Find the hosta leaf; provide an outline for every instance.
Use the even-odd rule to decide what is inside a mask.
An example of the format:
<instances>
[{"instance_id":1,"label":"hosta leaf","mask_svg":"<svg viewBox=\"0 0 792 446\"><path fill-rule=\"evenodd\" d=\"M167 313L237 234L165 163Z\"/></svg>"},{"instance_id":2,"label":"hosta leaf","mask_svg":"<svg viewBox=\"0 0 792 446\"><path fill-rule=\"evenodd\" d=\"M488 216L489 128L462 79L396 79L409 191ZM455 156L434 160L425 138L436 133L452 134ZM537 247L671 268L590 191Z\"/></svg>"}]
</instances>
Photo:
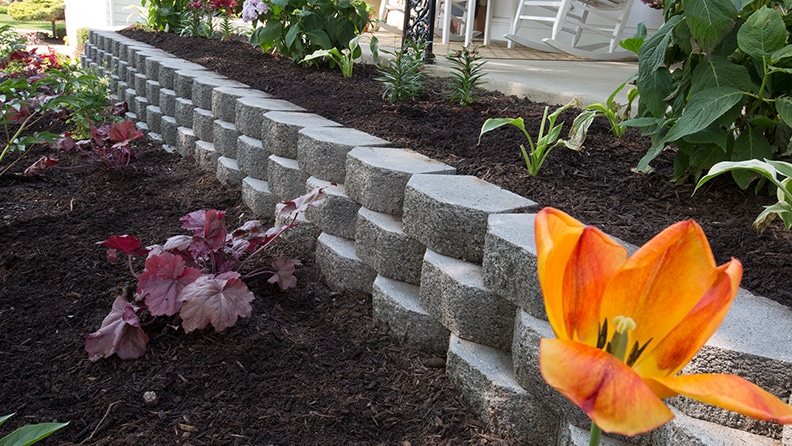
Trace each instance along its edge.
<instances>
[{"instance_id":1,"label":"hosta leaf","mask_svg":"<svg viewBox=\"0 0 792 446\"><path fill-rule=\"evenodd\" d=\"M235 324L239 317L248 317L253 309L250 304L254 298L253 294L239 278L239 274L235 272L228 272L214 277L204 275L183 289L180 298L182 305L180 314L185 332L190 332L197 329L203 329L210 323L217 333Z\"/></svg>"},{"instance_id":2,"label":"hosta leaf","mask_svg":"<svg viewBox=\"0 0 792 446\"><path fill-rule=\"evenodd\" d=\"M122 359L136 359L144 354L148 337L140 327L139 320L136 314L138 307L131 304L122 296L118 296L113 304L111 311L104 319L99 330L86 336L85 348L92 362L116 354Z\"/></svg>"},{"instance_id":3,"label":"hosta leaf","mask_svg":"<svg viewBox=\"0 0 792 446\"><path fill-rule=\"evenodd\" d=\"M17 429L10 434L0 438L0 446L26 446L34 444L47 437L56 431L70 424L68 423L41 423L23 426Z\"/></svg>"},{"instance_id":4,"label":"hosta leaf","mask_svg":"<svg viewBox=\"0 0 792 446\"><path fill-rule=\"evenodd\" d=\"M201 272L195 268L185 268L185 263L183 257L167 252L163 252L158 255L146 259L144 272L139 275L137 292L145 297L146 305L153 316L165 315L169 316L175 314L179 311L181 304L178 299L181 292L185 287L201 276Z\"/></svg>"},{"instance_id":5,"label":"hosta leaf","mask_svg":"<svg viewBox=\"0 0 792 446\"><path fill-rule=\"evenodd\" d=\"M786 29L782 18L776 11L765 6L759 9L752 14L740 28L738 32L738 44L740 49L752 57L765 57L770 56L776 51L785 46L787 34Z\"/></svg>"},{"instance_id":6,"label":"hosta leaf","mask_svg":"<svg viewBox=\"0 0 792 446\"><path fill-rule=\"evenodd\" d=\"M690 0L685 3L686 18L692 35L702 50L708 52L724 39L729 32L733 29L737 15L737 11L731 0Z\"/></svg>"}]
</instances>

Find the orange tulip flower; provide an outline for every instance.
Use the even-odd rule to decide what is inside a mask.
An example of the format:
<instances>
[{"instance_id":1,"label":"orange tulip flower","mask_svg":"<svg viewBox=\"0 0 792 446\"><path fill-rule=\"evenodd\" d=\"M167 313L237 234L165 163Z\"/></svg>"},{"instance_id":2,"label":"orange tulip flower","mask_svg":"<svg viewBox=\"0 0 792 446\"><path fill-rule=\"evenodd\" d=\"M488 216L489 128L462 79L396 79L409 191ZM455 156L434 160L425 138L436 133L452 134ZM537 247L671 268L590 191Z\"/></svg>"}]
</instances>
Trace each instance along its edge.
<instances>
[{"instance_id":1,"label":"orange tulip flower","mask_svg":"<svg viewBox=\"0 0 792 446\"><path fill-rule=\"evenodd\" d=\"M674 417L661 399L679 394L762 420L771 420L784 424L792 424L792 407L755 385L739 377L719 374L677 375L712 335L725 317L737 292L742 275L742 265L736 258L721 266L716 265L707 240L700 226L690 219L670 226L628 258L626 250L598 229L585 226L560 210L545 208L537 215L535 224L538 258L538 272L548 317L557 339L542 339L540 343L540 369L545 381L586 412L595 424L604 431L632 436L655 429Z\"/></svg>"}]
</instances>

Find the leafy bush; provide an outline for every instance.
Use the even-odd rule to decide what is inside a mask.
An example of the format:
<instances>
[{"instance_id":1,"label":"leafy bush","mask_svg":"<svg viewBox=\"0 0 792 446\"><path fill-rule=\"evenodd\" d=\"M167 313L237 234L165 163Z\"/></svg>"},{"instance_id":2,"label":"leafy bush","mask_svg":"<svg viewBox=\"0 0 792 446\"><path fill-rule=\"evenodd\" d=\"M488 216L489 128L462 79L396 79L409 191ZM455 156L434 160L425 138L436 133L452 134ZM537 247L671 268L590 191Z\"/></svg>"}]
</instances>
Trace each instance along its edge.
<instances>
[{"instance_id":1,"label":"leafy bush","mask_svg":"<svg viewBox=\"0 0 792 446\"><path fill-rule=\"evenodd\" d=\"M65 20L65 15L64 4L63 0L28 0L24 1L19 1L9 4L8 13L14 20L21 21L49 21L52 25L52 34L53 38L57 38L56 21Z\"/></svg>"},{"instance_id":2,"label":"leafy bush","mask_svg":"<svg viewBox=\"0 0 792 446\"><path fill-rule=\"evenodd\" d=\"M311 63L316 59L327 60L332 68L338 66L340 69L344 78L351 78L353 73L354 61L362 55L362 50L359 45L359 41L362 35L358 35L349 42L348 47L343 49L333 48L329 50L317 50L302 60L303 63ZM371 35L370 48L375 59L378 57L378 37Z\"/></svg>"},{"instance_id":3,"label":"leafy bush","mask_svg":"<svg viewBox=\"0 0 792 446\"><path fill-rule=\"evenodd\" d=\"M140 316L146 311L150 317L179 315L185 333L211 325L218 333L234 325L239 317L248 317L252 310L251 303L254 297L243 280L266 273L272 274L268 283L277 283L282 290L296 286L294 268L301 263L295 259L276 259L266 267L252 266L252 261L265 251L279 236L296 224L297 214L310 206L316 206L324 200L325 194L321 188L285 204L279 215L286 225L265 229L259 220L249 221L235 230L228 232L223 211L199 209L180 218L183 228L192 234L172 236L164 244L142 248L140 240L130 236L113 236L99 243L108 248L107 259L114 264L119 250L127 254L129 269L137 279L137 289L132 303L124 296L117 296L110 313L103 321L99 330L87 336L85 347L92 362L115 354L122 359L136 359L144 354L148 337L141 327ZM134 273L132 256L146 256L145 268L141 274Z\"/></svg>"},{"instance_id":4,"label":"leafy bush","mask_svg":"<svg viewBox=\"0 0 792 446\"><path fill-rule=\"evenodd\" d=\"M0 59L5 59L12 53L24 48L26 45L26 38L17 32L9 25L4 25L0 27Z\"/></svg>"},{"instance_id":5,"label":"leafy bush","mask_svg":"<svg viewBox=\"0 0 792 446\"><path fill-rule=\"evenodd\" d=\"M6 5L0 5L0 14L7 14L8 12L8 6Z\"/></svg>"},{"instance_id":6,"label":"leafy bush","mask_svg":"<svg viewBox=\"0 0 792 446\"><path fill-rule=\"evenodd\" d=\"M653 36L644 42L639 51L639 70L636 84L640 94L638 118L628 121L628 125L639 127L652 138L652 146L638 164L639 171L650 171L649 163L670 143L678 147L675 160L675 180L683 180L688 174L698 178L702 172L719 162L783 157L792 154L792 101L788 94L792 89L792 46L789 42L792 22L787 2L773 0L736 3L728 0L665 1L665 23ZM733 177L741 187L747 187L750 177L747 172L735 171Z\"/></svg>"},{"instance_id":7,"label":"leafy bush","mask_svg":"<svg viewBox=\"0 0 792 446\"><path fill-rule=\"evenodd\" d=\"M141 4L143 8L142 15L145 19L145 26L152 30L175 33L181 29L181 24L183 15L187 9L188 0L141 0Z\"/></svg>"},{"instance_id":8,"label":"leafy bush","mask_svg":"<svg viewBox=\"0 0 792 446\"><path fill-rule=\"evenodd\" d=\"M383 97L393 103L405 100L411 97L419 96L424 90L424 57L426 44L409 41L397 52L382 51L395 57L379 70L381 76L374 79L386 85Z\"/></svg>"},{"instance_id":9,"label":"leafy bush","mask_svg":"<svg viewBox=\"0 0 792 446\"><path fill-rule=\"evenodd\" d=\"M266 3L262 0L246 0L243 9L243 20L253 23L255 28L250 37L250 44L260 47L264 51L275 51L295 62L301 61L317 50L345 49L353 38L364 31L369 22L369 17L366 3L362 0L275 0ZM259 22L264 23L263 27L256 27Z\"/></svg>"}]
</instances>

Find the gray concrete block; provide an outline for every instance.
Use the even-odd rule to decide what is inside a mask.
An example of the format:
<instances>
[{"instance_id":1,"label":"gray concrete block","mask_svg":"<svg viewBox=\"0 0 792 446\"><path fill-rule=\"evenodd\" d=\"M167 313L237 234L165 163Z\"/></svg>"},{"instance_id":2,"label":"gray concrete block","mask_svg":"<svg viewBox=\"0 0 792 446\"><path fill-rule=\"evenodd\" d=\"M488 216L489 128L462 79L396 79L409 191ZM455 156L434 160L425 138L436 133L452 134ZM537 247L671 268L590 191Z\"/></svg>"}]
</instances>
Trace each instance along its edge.
<instances>
[{"instance_id":1,"label":"gray concrete block","mask_svg":"<svg viewBox=\"0 0 792 446\"><path fill-rule=\"evenodd\" d=\"M281 217L280 210L286 205L282 202L275 206L275 226L281 226L296 223L296 225L287 230L281 237L290 244L291 247L295 248L299 251L301 259L313 259L315 251L317 238L323 232L316 225L305 217L303 213L299 213L295 221L291 217L285 218Z\"/></svg>"},{"instance_id":2,"label":"gray concrete block","mask_svg":"<svg viewBox=\"0 0 792 446\"><path fill-rule=\"evenodd\" d=\"M523 212L534 209L538 206L532 201L472 176L442 175L428 175L420 174L411 176L405 189L403 224L405 233L414 237L430 249L445 255L477 263L482 261L485 235L487 230L487 219L490 214Z\"/></svg>"},{"instance_id":3,"label":"gray concrete block","mask_svg":"<svg viewBox=\"0 0 792 446\"><path fill-rule=\"evenodd\" d=\"M541 288L537 272L538 267L534 229L535 214L491 214L488 220L488 228L485 238L484 255L482 264L484 276L484 284L492 291L513 303L529 314L540 319L547 320Z\"/></svg>"},{"instance_id":4,"label":"gray concrete block","mask_svg":"<svg viewBox=\"0 0 792 446\"><path fill-rule=\"evenodd\" d=\"M193 100L193 83L195 78L200 77L223 77L218 74L208 71L202 67L199 69L194 69L190 68L177 70L174 74L174 85L173 89L176 91L177 97ZM210 109L211 105L209 105L206 109Z\"/></svg>"},{"instance_id":5,"label":"gray concrete block","mask_svg":"<svg viewBox=\"0 0 792 446\"><path fill-rule=\"evenodd\" d=\"M218 87L231 88L250 88L243 83L231 80L223 76L213 73L209 76L201 76L193 78L192 93L192 99L196 107L203 108L208 110L212 110L212 100L213 90Z\"/></svg>"},{"instance_id":6,"label":"gray concrete block","mask_svg":"<svg viewBox=\"0 0 792 446\"><path fill-rule=\"evenodd\" d=\"M244 135L240 135L237 140L237 160L241 169L246 175L263 181L267 181L267 167L269 162L268 158L272 154L264 150L260 140Z\"/></svg>"},{"instance_id":7,"label":"gray concrete block","mask_svg":"<svg viewBox=\"0 0 792 446\"><path fill-rule=\"evenodd\" d=\"M264 113L264 118L262 122L261 138L263 146L276 155L289 158L297 159L298 132L302 129L308 127L340 127L340 124L315 114L310 113L275 111Z\"/></svg>"},{"instance_id":8,"label":"gray concrete block","mask_svg":"<svg viewBox=\"0 0 792 446\"><path fill-rule=\"evenodd\" d=\"M449 377L461 391L473 411L486 422L487 426L495 433L509 436L520 441L520 444L543 446L556 444L561 421L548 416L548 411L544 404L533 399L515 380L510 357L499 350L462 339L452 334L449 343L446 371Z\"/></svg>"},{"instance_id":9,"label":"gray concrete block","mask_svg":"<svg viewBox=\"0 0 792 446\"><path fill-rule=\"evenodd\" d=\"M160 62L165 58L163 57L154 56L152 57L146 57L144 64L144 71L147 77L150 81L154 81L158 83L158 79Z\"/></svg>"},{"instance_id":10,"label":"gray concrete block","mask_svg":"<svg viewBox=\"0 0 792 446\"><path fill-rule=\"evenodd\" d=\"M193 158L195 151L195 145L197 141L197 138L191 128L180 126L177 130L177 141L176 146L177 152L186 158Z\"/></svg>"},{"instance_id":11,"label":"gray concrete block","mask_svg":"<svg viewBox=\"0 0 792 446\"><path fill-rule=\"evenodd\" d=\"M456 169L443 163L434 160L411 150L377 147L356 147L347 154L346 165L346 184L350 197L359 202L366 208L379 212L401 215L403 206L404 190L409 179L414 174L447 174L452 175L456 173Z\"/></svg>"},{"instance_id":12,"label":"gray concrete block","mask_svg":"<svg viewBox=\"0 0 792 446\"><path fill-rule=\"evenodd\" d=\"M146 84L148 80L144 74L137 72L134 77L134 84L136 92L140 95L145 96L146 90Z\"/></svg>"},{"instance_id":13,"label":"gray concrete block","mask_svg":"<svg viewBox=\"0 0 792 446\"><path fill-rule=\"evenodd\" d=\"M235 123L239 131L243 134L252 138L261 139L261 131L264 114L271 111L304 111L306 110L287 101L278 99L274 99L265 93L257 92L257 94L249 96L238 98L236 102L236 119Z\"/></svg>"},{"instance_id":14,"label":"gray concrete block","mask_svg":"<svg viewBox=\"0 0 792 446\"><path fill-rule=\"evenodd\" d=\"M193 126L194 112L195 108L194 105L190 99L182 98L177 96L175 103L175 112L174 116L181 127L182 126L192 128Z\"/></svg>"},{"instance_id":15,"label":"gray concrete block","mask_svg":"<svg viewBox=\"0 0 792 446\"><path fill-rule=\"evenodd\" d=\"M382 327L393 339L411 346L441 354L447 351L450 332L429 315L419 304L419 290L418 286L391 279L378 275L373 283L372 296L372 306L373 318L378 326Z\"/></svg>"},{"instance_id":16,"label":"gray concrete block","mask_svg":"<svg viewBox=\"0 0 792 446\"><path fill-rule=\"evenodd\" d=\"M137 71L134 67L130 66L128 66L126 70L126 81L130 86L130 88L134 89L136 85L136 76L138 72Z\"/></svg>"},{"instance_id":17,"label":"gray concrete block","mask_svg":"<svg viewBox=\"0 0 792 446\"><path fill-rule=\"evenodd\" d=\"M158 103L164 115L174 117L176 116L176 98L175 91L170 89L164 88L160 88L159 93L159 98Z\"/></svg>"},{"instance_id":18,"label":"gray concrete block","mask_svg":"<svg viewBox=\"0 0 792 446\"><path fill-rule=\"evenodd\" d=\"M168 58L160 60L158 76L158 80L163 88L175 90L176 86L176 72L180 70L206 71L203 67L198 64L175 58Z\"/></svg>"},{"instance_id":19,"label":"gray concrete block","mask_svg":"<svg viewBox=\"0 0 792 446\"><path fill-rule=\"evenodd\" d=\"M194 157L198 165L202 170L216 172L218 161L221 155L214 149L214 144L201 140L197 140L195 146Z\"/></svg>"},{"instance_id":20,"label":"gray concrete block","mask_svg":"<svg viewBox=\"0 0 792 446\"><path fill-rule=\"evenodd\" d=\"M309 177L305 172L300 169L296 160L271 155L268 159L267 176L267 180L271 191L283 201L292 200L304 194L306 181Z\"/></svg>"},{"instance_id":21,"label":"gray concrete block","mask_svg":"<svg viewBox=\"0 0 792 446\"><path fill-rule=\"evenodd\" d=\"M142 120L146 119L146 109L149 104L145 97L146 96L139 96L135 95L132 102L128 104L131 112L132 111Z\"/></svg>"},{"instance_id":22,"label":"gray concrete block","mask_svg":"<svg viewBox=\"0 0 792 446\"><path fill-rule=\"evenodd\" d=\"M126 82L127 76L127 72L128 64L129 63L124 60L118 60L116 64L116 73L120 80L122 80Z\"/></svg>"},{"instance_id":23,"label":"gray concrete block","mask_svg":"<svg viewBox=\"0 0 792 446\"><path fill-rule=\"evenodd\" d=\"M241 88L239 87L229 87L221 86L212 90L211 109L214 116L224 121L234 123L236 119L236 100L249 94L252 90L248 87Z\"/></svg>"},{"instance_id":24,"label":"gray concrete block","mask_svg":"<svg viewBox=\"0 0 792 446\"><path fill-rule=\"evenodd\" d=\"M225 156L236 159L237 155L237 140L240 135L233 123L216 119L213 123L213 142L217 151Z\"/></svg>"},{"instance_id":25,"label":"gray concrete block","mask_svg":"<svg viewBox=\"0 0 792 446\"><path fill-rule=\"evenodd\" d=\"M355 239L357 255L368 265L375 269L380 275L403 282L420 285L421 271L425 250L425 246L413 238L406 235L403 231L401 219L393 215L372 211L364 207L359 209L357 217Z\"/></svg>"},{"instance_id":26,"label":"gray concrete block","mask_svg":"<svg viewBox=\"0 0 792 446\"><path fill-rule=\"evenodd\" d=\"M358 146L386 146L389 142L352 128L340 127L306 127L299 131L298 142L298 161L302 169L312 176L328 181L344 183L346 174L346 156L349 151Z\"/></svg>"},{"instance_id":27,"label":"gray concrete block","mask_svg":"<svg viewBox=\"0 0 792 446\"><path fill-rule=\"evenodd\" d=\"M160 125L161 131L162 136L165 143L174 147L178 145L178 125L174 117L170 116L162 116Z\"/></svg>"},{"instance_id":28,"label":"gray concrete block","mask_svg":"<svg viewBox=\"0 0 792 446\"><path fill-rule=\"evenodd\" d=\"M335 185L310 176L305 183L305 192L309 192L317 188L323 188L327 198L317 207L309 207L305 213L306 218L318 226L323 232L345 238L354 240L355 236L357 216L360 204L350 199L345 193L344 185L339 184Z\"/></svg>"},{"instance_id":29,"label":"gray concrete block","mask_svg":"<svg viewBox=\"0 0 792 446\"><path fill-rule=\"evenodd\" d=\"M689 417L677 409L670 407L675 416L669 423L642 437L647 437L653 446L673 446L677 445L694 446L724 446L741 445L764 446L779 446L778 441L771 438L729 428L713 423Z\"/></svg>"},{"instance_id":30,"label":"gray concrete block","mask_svg":"<svg viewBox=\"0 0 792 446\"><path fill-rule=\"evenodd\" d=\"M241 188L244 175L239 168L236 159L230 158L222 155L218 160L217 169L217 177L220 182L225 185L239 187Z\"/></svg>"},{"instance_id":31,"label":"gray concrete block","mask_svg":"<svg viewBox=\"0 0 792 446\"><path fill-rule=\"evenodd\" d=\"M153 105L149 105L145 108L146 114L146 122L151 132L161 133L161 120L163 115L159 106Z\"/></svg>"},{"instance_id":32,"label":"gray concrete block","mask_svg":"<svg viewBox=\"0 0 792 446\"><path fill-rule=\"evenodd\" d=\"M271 193L267 182L249 177L243 178L242 189L242 201L256 216L261 217L271 218L273 212L276 206L280 201L278 197Z\"/></svg>"},{"instance_id":33,"label":"gray concrete block","mask_svg":"<svg viewBox=\"0 0 792 446\"><path fill-rule=\"evenodd\" d=\"M420 302L424 309L453 333L461 338L505 351L510 351L517 307L484 287L481 266L439 254L427 248L424 258L421 276L420 293Z\"/></svg>"},{"instance_id":34,"label":"gray concrete block","mask_svg":"<svg viewBox=\"0 0 792 446\"><path fill-rule=\"evenodd\" d=\"M123 93L123 99L127 104L130 112L137 114L136 110L134 110L135 105L135 99L137 96L136 91L132 88L127 88Z\"/></svg>"},{"instance_id":35,"label":"gray concrete block","mask_svg":"<svg viewBox=\"0 0 792 446\"><path fill-rule=\"evenodd\" d=\"M139 131L143 133L148 133L149 131L148 127L145 121L139 121L135 123L135 125L138 130Z\"/></svg>"},{"instance_id":36,"label":"gray concrete block","mask_svg":"<svg viewBox=\"0 0 792 446\"><path fill-rule=\"evenodd\" d=\"M114 90L113 91L118 99L122 101L126 101L125 95L125 91L129 88L127 82L119 80L116 84L116 89Z\"/></svg>"},{"instance_id":37,"label":"gray concrete block","mask_svg":"<svg viewBox=\"0 0 792 446\"><path fill-rule=\"evenodd\" d=\"M148 131L147 135L149 139L152 143L156 145L160 145L164 143L164 141L161 134L156 132Z\"/></svg>"},{"instance_id":38,"label":"gray concrete block","mask_svg":"<svg viewBox=\"0 0 792 446\"><path fill-rule=\"evenodd\" d=\"M156 81L149 80L146 81L146 87L145 92L146 98L150 104L154 105L159 106L159 101L160 93L159 95L160 88L160 84Z\"/></svg>"},{"instance_id":39,"label":"gray concrete block","mask_svg":"<svg viewBox=\"0 0 792 446\"><path fill-rule=\"evenodd\" d=\"M316 251L316 263L324 277L327 284L332 290L339 292L357 291L371 293L374 280L376 276L376 272L361 261L355 254L354 242L344 238L323 233L317 238Z\"/></svg>"},{"instance_id":40,"label":"gray concrete block","mask_svg":"<svg viewBox=\"0 0 792 446\"><path fill-rule=\"evenodd\" d=\"M211 142L214 140L214 118L210 110L196 107L193 112L192 128L199 140Z\"/></svg>"}]
</instances>

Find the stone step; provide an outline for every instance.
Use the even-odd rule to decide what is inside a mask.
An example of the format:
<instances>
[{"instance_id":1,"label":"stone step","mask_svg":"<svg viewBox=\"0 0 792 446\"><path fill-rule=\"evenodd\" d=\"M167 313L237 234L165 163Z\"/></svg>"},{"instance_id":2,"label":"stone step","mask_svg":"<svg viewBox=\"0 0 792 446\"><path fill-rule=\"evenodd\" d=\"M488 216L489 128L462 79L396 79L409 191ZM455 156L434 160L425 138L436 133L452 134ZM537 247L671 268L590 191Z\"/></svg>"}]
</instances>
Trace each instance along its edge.
<instances>
[{"instance_id":1,"label":"stone step","mask_svg":"<svg viewBox=\"0 0 792 446\"><path fill-rule=\"evenodd\" d=\"M170 116L162 116L160 126L163 139L165 143L171 146L176 147L178 143L178 125L174 117Z\"/></svg>"},{"instance_id":2,"label":"stone step","mask_svg":"<svg viewBox=\"0 0 792 446\"><path fill-rule=\"evenodd\" d=\"M377 147L356 147L347 154L345 183L350 197L370 210L383 213L401 215L404 201L404 190L411 176L415 174L441 174L454 175L457 169L408 149L400 149Z\"/></svg>"},{"instance_id":3,"label":"stone step","mask_svg":"<svg viewBox=\"0 0 792 446\"><path fill-rule=\"evenodd\" d=\"M488 215L492 214L517 213L536 208L537 203L472 176L415 174L410 178L405 188L403 221L405 233L417 239L428 248L445 255L477 263L482 262Z\"/></svg>"},{"instance_id":4,"label":"stone step","mask_svg":"<svg viewBox=\"0 0 792 446\"><path fill-rule=\"evenodd\" d=\"M360 260L355 253L355 246L353 241L340 237L331 235L323 232L319 235L316 245L316 263L324 277L327 284L331 289L337 292L346 292L353 291L371 293L374 280L376 276L376 272Z\"/></svg>"},{"instance_id":5,"label":"stone step","mask_svg":"<svg viewBox=\"0 0 792 446\"><path fill-rule=\"evenodd\" d=\"M516 307L511 303L493 293L484 286L481 266L443 255L427 249L424 258L421 276L420 293L421 306L451 332L460 338L506 351L511 349L512 337Z\"/></svg>"},{"instance_id":6,"label":"stone step","mask_svg":"<svg viewBox=\"0 0 792 446\"><path fill-rule=\"evenodd\" d=\"M218 87L229 88L248 88L250 87L240 82L231 80L223 76L219 76L213 73L212 75L198 76L193 79L192 88L192 98L193 102L197 107L209 110L212 110L212 104L213 90Z\"/></svg>"},{"instance_id":7,"label":"stone step","mask_svg":"<svg viewBox=\"0 0 792 446\"><path fill-rule=\"evenodd\" d=\"M372 302L373 320L393 338L402 343L421 349L443 354L447 351L449 343L449 331L428 314L419 304L419 286L391 279L378 275L373 283L372 296Z\"/></svg>"},{"instance_id":8,"label":"stone step","mask_svg":"<svg viewBox=\"0 0 792 446\"><path fill-rule=\"evenodd\" d=\"M344 183L346 174L345 166L347 153L355 147L360 146L387 146L390 142L355 129L344 127L306 127L299 131L298 144L298 159L300 167L310 175L326 181Z\"/></svg>"},{"instance_id":9,"label":"stone step","mask_svg":"<svg viewBox=\"0 0 792 446\"><path fill-rule=\"evenodd\" d=\"M305 188L306 193L318 188L323 188L327 198L318 206L308 208L305 213L306 218L319 227L323 232L352 240L355 239L357 217L360 204L352 200L346 195L344 185L331 183L314 177L306 179Z\"/></svg>"},{"instance_id":10,"label":"stone step","mask_svg":"<svg viewBox=\"0 0 792 446\"><path fill-rule=\"evenodd\" d=\"M356 252L362 261L376 270L379 275L415 285L420 285L421 271L426 246L404 233L401 218L394 215L378 212L362 207L358 211L357 216L355 238Z\"/></svg>"},{"instance_id":11,"label":"stone step","mask_svg":"<svg viewBox=\"0 0 792 446\"><path fill-rule=\"evenodd\" d=\"M302 129L308 127L340 127L340 124L312 113L307 113L284 111L271 111L264 114L261 129L261 140L264 147L269 151L278 156L289 158L297 159L298 132Z\"/></svg>"}]
</instances>

